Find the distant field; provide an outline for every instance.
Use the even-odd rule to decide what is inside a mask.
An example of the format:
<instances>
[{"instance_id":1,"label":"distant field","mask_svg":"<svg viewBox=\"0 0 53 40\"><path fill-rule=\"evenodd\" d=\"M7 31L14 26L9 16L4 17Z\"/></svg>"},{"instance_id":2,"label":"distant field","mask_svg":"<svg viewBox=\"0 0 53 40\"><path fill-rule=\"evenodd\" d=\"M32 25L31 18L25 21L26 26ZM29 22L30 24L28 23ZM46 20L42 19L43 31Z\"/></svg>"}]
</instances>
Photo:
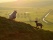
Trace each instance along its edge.
<instances>
[{"instance_id":1,"label":"distant field","mask_svg":"<svg viewBox=\"0 0 53 40\"><path fill-rule=\"evenodd\" d=\"M37 17L39 19L39 23L40 21L43 25L43 29L46 30L48 30L53 31L53 24L46 24L46 23L42 21L42 17L47 13L49 9L47 8L48 9L44 8L0 8L0 16L7 18L8 18L10 13L11 13L15 10L17 10L17 18L14 20L19 21L20 21L24 22L28 24L30 24L35 27L35 22L33 22ZM52 13L45 19L47 20L52 23L53 23L53 13ZM28 12L27 14L25 13Z\"/></svg>"}]
</instances>

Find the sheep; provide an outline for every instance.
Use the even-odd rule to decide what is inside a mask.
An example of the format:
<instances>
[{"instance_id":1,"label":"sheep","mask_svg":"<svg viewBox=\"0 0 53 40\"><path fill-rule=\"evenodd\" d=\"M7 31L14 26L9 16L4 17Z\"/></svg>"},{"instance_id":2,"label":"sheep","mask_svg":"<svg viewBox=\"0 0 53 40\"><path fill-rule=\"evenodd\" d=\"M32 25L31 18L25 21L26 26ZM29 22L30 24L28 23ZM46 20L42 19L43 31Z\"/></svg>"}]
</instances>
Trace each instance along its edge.
<instances>
[{"instance_id":1,"label":"sheep","mask_svg":"<svg viewBox=\"0 0 53 40\"><path fill-rule=\"evenodd\" d=\"M37 29L40 25L41 30L43 25L40 23L39 24L37 20L36 22L35 20L36 26Z\"/></svg>"},{"instance_id":2,"label":"sheep","mask_svg":"<svg viewBox=\"0 0 53 40\"><path fill-rule=\"evenodd\" d=\"M16 15L17 11L15 11L9 15L9 19L13 19L12 20L16 18Z\"/></svg>"}]
</instances>

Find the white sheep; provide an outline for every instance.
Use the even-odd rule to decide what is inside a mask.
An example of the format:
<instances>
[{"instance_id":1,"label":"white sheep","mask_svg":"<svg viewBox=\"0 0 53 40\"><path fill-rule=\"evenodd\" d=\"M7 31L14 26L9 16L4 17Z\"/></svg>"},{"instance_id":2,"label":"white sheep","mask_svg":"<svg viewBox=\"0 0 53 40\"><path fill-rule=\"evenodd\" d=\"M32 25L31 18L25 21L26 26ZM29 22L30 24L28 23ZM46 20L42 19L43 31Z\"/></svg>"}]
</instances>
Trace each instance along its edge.
<instances>
[{"instance_id":1,"label":"white sheep","mask_svg":"<svg viewBox=\"0 0 53 40\"><path fill-rule=\"evenodd\" d=\"M9 19L13 19L12 20L16 18L16 15L17 11L15 11L9 15Z\"/></svg>"}]
</instances>

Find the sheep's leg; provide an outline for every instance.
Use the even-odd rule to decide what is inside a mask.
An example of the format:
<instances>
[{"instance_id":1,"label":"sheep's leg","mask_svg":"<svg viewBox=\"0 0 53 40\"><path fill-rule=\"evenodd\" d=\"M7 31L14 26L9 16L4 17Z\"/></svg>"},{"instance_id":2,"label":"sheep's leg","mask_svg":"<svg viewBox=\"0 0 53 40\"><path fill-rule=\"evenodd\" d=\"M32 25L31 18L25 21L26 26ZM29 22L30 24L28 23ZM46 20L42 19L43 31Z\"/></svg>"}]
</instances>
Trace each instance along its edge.
<instances>
[{"instance_id":1,"label":"sheep's leg","mask_svg":"<svg viewBox=\"0 0 53 40\"><path fill-rule=\"evenodd\" d=\"M40 27L36 26L37 29L40 29L38 28Z\"/></svg>"},{"instance_id":2,"label":"sheep's leg","mask_svg":"<svg viewBox=\"0 0 53 40\"><path fill-rule=\"evenodd\" d=\"M37 26L36 27L37 29Z\"/></svg>"},{"instance_id":3,"label":"sheep's leg","mask_svg":"<svg viewBox=\"0 0 53 40\"><path fill-rule=\"evenodd\" d=\"M41 28L42 30L42 25Z\"/></svg>"}]
</instances>

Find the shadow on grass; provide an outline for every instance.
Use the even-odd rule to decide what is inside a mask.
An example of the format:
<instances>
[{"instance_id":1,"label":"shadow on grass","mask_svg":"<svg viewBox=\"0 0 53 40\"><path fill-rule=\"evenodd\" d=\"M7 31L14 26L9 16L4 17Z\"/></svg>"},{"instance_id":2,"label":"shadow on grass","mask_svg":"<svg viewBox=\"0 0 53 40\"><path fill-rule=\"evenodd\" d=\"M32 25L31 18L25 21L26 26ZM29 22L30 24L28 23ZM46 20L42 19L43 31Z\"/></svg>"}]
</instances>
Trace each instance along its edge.
<instances>
[{"instance_id":1,"label":"shadow on grass","mask_svg":"<svg viewBox=\"0 0 53 40\"><path fill-rule=\"evenodd\" d=\"M3 17L0 17L0 40L53 40L53 32L44 30L43 29L39 30L35 28L35 30L30 24L22 23L24 22L19 22L12 20L7 19Z\"/></svg>"}]
</instances>

